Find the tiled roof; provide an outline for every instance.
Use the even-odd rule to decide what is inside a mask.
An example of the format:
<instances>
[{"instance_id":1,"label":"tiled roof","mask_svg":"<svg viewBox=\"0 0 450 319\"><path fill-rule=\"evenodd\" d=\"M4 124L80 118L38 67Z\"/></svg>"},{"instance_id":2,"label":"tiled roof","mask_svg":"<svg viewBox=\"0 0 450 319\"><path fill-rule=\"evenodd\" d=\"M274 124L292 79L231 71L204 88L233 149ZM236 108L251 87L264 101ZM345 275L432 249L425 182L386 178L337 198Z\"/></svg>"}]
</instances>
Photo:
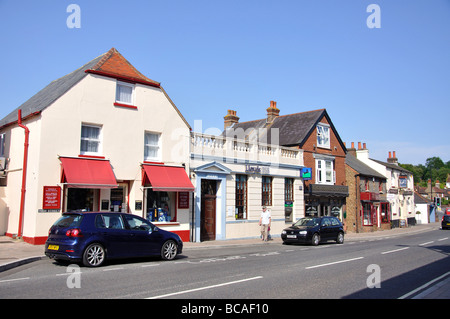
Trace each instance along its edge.
<instances>
[{"instance_id":1,"label":"tiled roof","mask_svg":"<svg viewBox=\"0 0 450 319\"><path fill-rule=\"evenodd\" d=\"M379 173L375 170L370 167L366 164L359 160L354 156L350 154L347 154L345 163L360 174L361 175L372 177L378 177L376 178L386 179L386 177Z\"/></svg>"}]
</instances>

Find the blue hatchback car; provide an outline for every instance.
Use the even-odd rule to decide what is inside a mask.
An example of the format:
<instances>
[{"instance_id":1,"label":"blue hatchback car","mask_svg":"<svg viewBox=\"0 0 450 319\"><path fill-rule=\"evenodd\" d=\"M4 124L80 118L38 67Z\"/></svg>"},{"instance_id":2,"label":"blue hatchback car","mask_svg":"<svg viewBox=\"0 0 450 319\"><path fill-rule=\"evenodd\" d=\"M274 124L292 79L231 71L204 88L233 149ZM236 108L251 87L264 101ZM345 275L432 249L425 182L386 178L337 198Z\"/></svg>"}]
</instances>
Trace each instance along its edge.
<instances>
[{"instance_id":1,"label":"blue hatchback car","mask_svg":"<svg viewBox=\"0 0 450 319\"><path fill-rule=\"evenodd\" d=\"M176 234L160 229L148 221L138 216L124 213L102 212L69 212L62 215L49 230L49 235L45 245L45 255L56 260L68 260L72 262L82 262L85 266L92 267L101 266L107 259L139 257L158 255L167 260L173 260L178 254L182 253L183 243L180 237Z\"/></svg>"}]
</instances>

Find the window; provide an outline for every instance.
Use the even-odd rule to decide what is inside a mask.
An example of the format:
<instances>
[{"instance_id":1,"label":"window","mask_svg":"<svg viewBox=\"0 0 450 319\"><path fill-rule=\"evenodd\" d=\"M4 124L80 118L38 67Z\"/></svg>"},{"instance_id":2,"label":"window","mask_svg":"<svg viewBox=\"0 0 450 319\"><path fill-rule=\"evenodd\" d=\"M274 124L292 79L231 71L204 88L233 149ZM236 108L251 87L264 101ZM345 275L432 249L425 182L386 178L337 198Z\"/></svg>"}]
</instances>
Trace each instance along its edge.
<instances>
[{"instance_id":1,"label":"window","mask_svg":"<svg viewBox=\"0 0 450 319\"><path fill-rule=\"evenodd\" d=\"M118 229L125 229L121 216L119 215L101 214L103 215L97 215L95 220L95 224L96 228Z\"/></svg>"},{"instance_id":2,"label":"window","mask_svg":"<svg viewBox=\"0 0 450 319\"><path fill-rule=\"evenodd\" d=\"M144 158L146 160L160 160L161 156L160 143L160 134L156 133L147 132L145 133Z\"/></svg>"},{"instance_id":3,"label":"window","mask_svg":"<svg viewBox=\"0 0 450 319\"><path fill-rule=\"evenodd\" d=\"M133 98L134 89L134 85L132 84L127 83L123 82L117 82L116 91L116 102L133 105L132 104L134 103Z\"/></svg>"},{"instance_id":4,"label":"window","mask_svg":"<svg viewBox=\"0 0 450 319\"><path fill-rule=\"evenodd\" d=\"M335 183L334 162L333 160L316 159L316 183L319 184L333 184Z\"/></svg>"},{"instance_id":5,"label":"window","mask_svg":"<svg viewBox=\"0 0 450 319\"><path fill-rule=\"evenodd\" d=\"M328 125L324 124L318 124L317 127L317 146L319 147L326 148L330 148L330 128Z\"/></svg>"},{"instance_id":6,"label":"window","mask_svg":"<svg viewBox=\"0 0 450 319\"><path fill-rule=\"evenodd\" d=\"M134 230L138 230L144 232L150 232L153 230L150 223L149 223L141 218L134 216L130 214L125 214L127 215L124 215L126 221L127 221L129 229Z\"/></svg>"},{"instance_id":7,"label":"window","mask_svg":"<svg viewBox=\"0 0 450 319\"><path fill-rule=\"evenodd\" d=\"M388 203L382 203L380 204L381 208L381 222L384 223L389 223L390 221L390 204Z\"/></svg>"},{"instance_id":8,"label":"window","mask_svg":"<svg viewBox=\"0 0 450 319\"><path fill-rule=\"evenodd\" d=\"M285 178L285 201L292 201L294 200L293 195L293 191L294 179L292 178Z\"/></svg>"},{"instance_id":9,"label":"window","mask_svg":"<svg viewBox=\"0 0 450 319\"><path fill-rule=\"evenodd\" d=\"M373 225L372 222L372 205L369 203L364 203L363 206L363 225L365 226L369 226Z\"/></svg>"},{"instance_id":10,"label":"window","mask_svg":"<svg viewBox=\"0 0 450 319\"><path fill-rule=\"evenodd\" d=\"M83 155L97 155L101 153L101 126L87 125L83 124L81 132L81 140L80 153Z\"/></svg>"},{"instance_id":11,"label":"window","mask_svg":"<svg viewBox=\"0 0 450 319\"><path fill-rule=\"evenodd\" d=\"M247 217L247 176L245 175L236 175L236 197L235 201L236 211L236 219L246 219Z\"/></svg>"},{"instance_id":12,"label":"window","mask_svg":"<svg viewBox=\"0 0 450 319\"><path fill-rule=\"evenodd\" d=\"M262 179L262 206L272 206L272 177L263 176Z\"/></svg>"},{"instance_id":13,"label":"window","mask_svg":"<svg viewBox=\"0 0 450 319\"><path fill-rule=\"evenodd\" d=\"M0 157L4 157L5 155L5 133L1 133L3 134L0 134Z\"/></svg>"}]
</instances>

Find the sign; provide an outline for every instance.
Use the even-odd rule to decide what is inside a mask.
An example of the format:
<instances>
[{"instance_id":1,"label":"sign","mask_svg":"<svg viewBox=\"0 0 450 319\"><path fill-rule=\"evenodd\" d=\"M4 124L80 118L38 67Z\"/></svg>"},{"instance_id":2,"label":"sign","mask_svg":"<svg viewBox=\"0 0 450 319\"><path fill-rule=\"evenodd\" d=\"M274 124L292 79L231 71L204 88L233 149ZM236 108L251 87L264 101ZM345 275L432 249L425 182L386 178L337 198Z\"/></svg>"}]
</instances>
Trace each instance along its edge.
<instances>
[{"instance_id":1,"label":"sign","mask_svg":"<svg viewBox=\"0 0 450 319\"><path fill-rule=\"evenodd\" d=\"M301 178L304 180L311 180L312 178L312 168L305 167L301 169Z\"/></svg>"},{"instance_id":2,"label":"sign","mask_svg":"<svg viewBox=\"0 0 450 319\"><path fill-rule=\"evenodd\" d=\"M400 175L399 178L399 188L406 188L407 186L407 180L408 176L404 175Z\"/></svg>"},{"instance_id":3,"label":"sign","mask_svg":"<svg viewBox=\"0 0 450 319\"><path fill-rule=\"evenodd\" d=\"M260 166L258 165L254 166L250 165L245 165L245 173L254 174L270 174L270 172L269 167Z\"/></svg>"},{"instance_id":4,"label":"sign","mask_svg":"<svg viewBox=\"0 0 450 319\"><path fill-rule=\"evenodd\" d=\"M44 186L43 191L43 209L46 210L59 210L61 207L61 188L58 186Z\"/></svg>"},{"instance_id":5,"label":"sign","mask_svg":"<svg viewBox=\"0 0 450 319\"><path fill-rule=\"evenodd\" d=\"M189 192L178 192L178 208L181 209L185 209L189 208Z\"/></svg>"}]
</instances>

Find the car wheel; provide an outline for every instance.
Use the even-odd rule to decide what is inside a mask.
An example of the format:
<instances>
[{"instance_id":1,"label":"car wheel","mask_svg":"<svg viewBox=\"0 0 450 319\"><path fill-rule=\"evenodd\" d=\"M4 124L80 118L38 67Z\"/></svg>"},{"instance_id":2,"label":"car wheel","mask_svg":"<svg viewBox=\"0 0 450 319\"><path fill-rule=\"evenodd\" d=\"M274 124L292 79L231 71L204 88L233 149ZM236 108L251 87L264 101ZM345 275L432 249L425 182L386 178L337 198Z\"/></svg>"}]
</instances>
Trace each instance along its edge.
<instances>
[{"instance_id":1,"label":"car wheel","mask_svg":"<svg viewBox=\"0 0 450 319\"><path fill-rule=\"evenodd\" d=\"M343 244L344 242L344 234L341 232L340 231L336 239L337 244Z\"/></svg>"},{"instance_id":2,"label":"car wheel","mask_svg":"<svg viewBox=\"0 0 450 319\"><path fill-rule=\"evenodd\" d=\"M320 240L320 235L317 233L315 233L312 237L311 243L313 244L311 245L317 246L319 244Z\"/></svg>"},{"instance_id":3,"label":"car wheel","mask_svg":"<svg viewBox=\"0 0 450 319\"><path fill-rule=\"evenodd\" d=\"M103 246L102 245L97 243L92 243L94 244L89 245L84 252L83 257L83 264L88 267L96 267L100 266L104 263L106 254L105 255L105 250Z\"/></svg>"},{"instance_id":4,"label":"car wheel","mask_svg":"<svg viewBox=\"0 0 450 319\"><path fill-rule=\"evenodd\" d=\"M161 257L165 260L172 260L176 257L178 248L176 243L174 241L170 240L164 243L161 249Z\"/></svg>"}]
</instances>

